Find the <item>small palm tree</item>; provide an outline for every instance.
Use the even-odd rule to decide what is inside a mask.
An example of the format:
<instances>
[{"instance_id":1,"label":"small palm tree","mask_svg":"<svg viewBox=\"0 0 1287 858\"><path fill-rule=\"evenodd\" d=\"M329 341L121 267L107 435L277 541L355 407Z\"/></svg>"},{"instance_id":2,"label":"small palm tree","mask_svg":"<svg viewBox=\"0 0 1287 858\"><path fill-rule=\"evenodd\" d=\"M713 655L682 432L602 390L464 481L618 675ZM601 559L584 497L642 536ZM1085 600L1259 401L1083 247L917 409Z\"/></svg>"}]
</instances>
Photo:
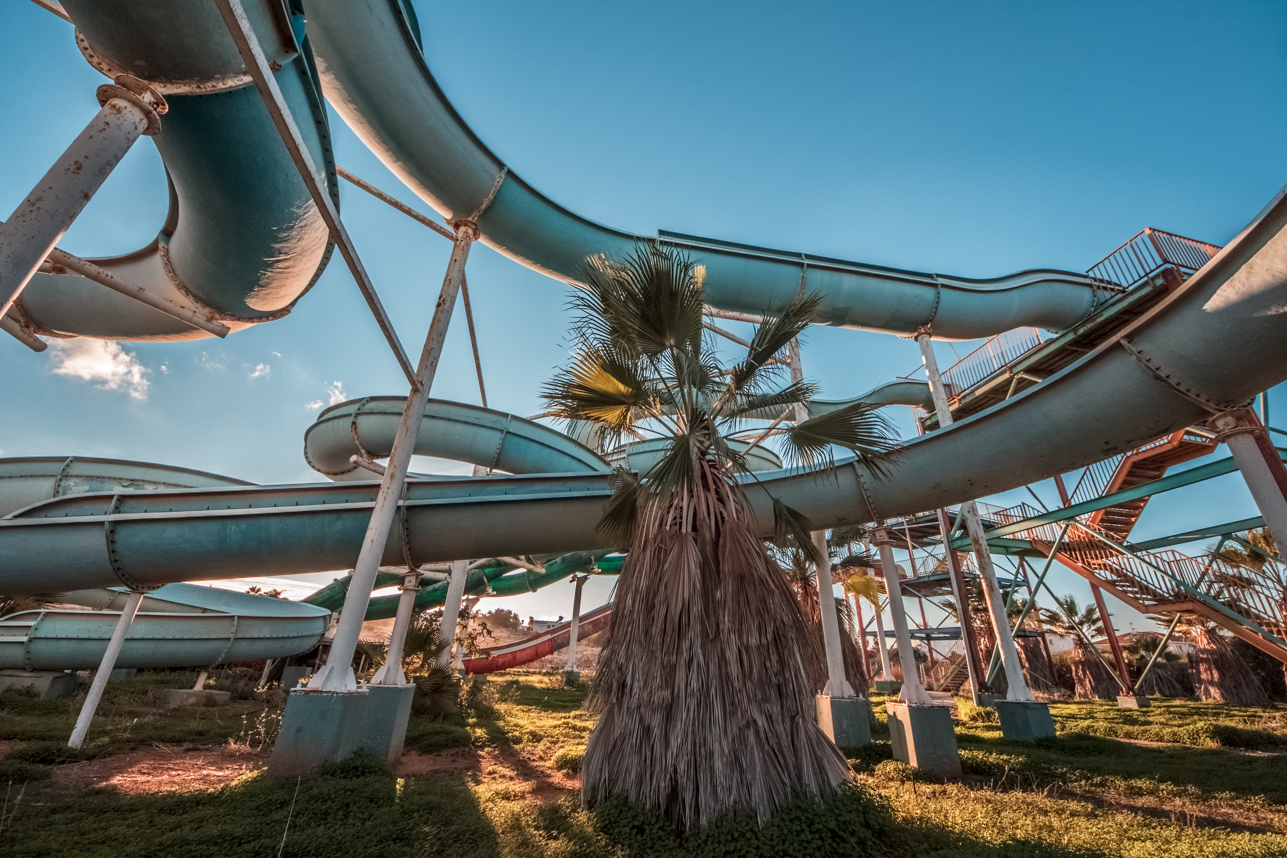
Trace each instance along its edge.
<instances>
[{"instance_id":1,"label":"small palm tree","mask_svg":"<svg viewBox=\"0 0 1287 858\"><path fill-rule=\"evenodd\" d=\"M833 444L852 451L875 466L888 461L896 442L888 422L866 406L850 407L792 425L785 419L814 395L813 384L783 381L781 351L807 327L820 299L802 296L757 327L744 359L723 367L703 326L703 270L678 252L645 244L624 260L588 259L581 279L587 288L574 296L573 358L543 390L550 414L581 430L588 423L606 448L651 436L666 440L660 459L641 476L620 470L599 530L629 555L619 580L612 624L587 705L600 715L586 751L582 772L582 799L589 805L617 795L661 814L679 829L702 825L733 809L750 809L764 820L796 794L826 794L847 777L846 761L816 726L813 692L803 672L805 620L786 580L767 550L739 477L748 478L747 449L775 437L791 463L827 469ZM777 541L812 553L808 521L775 499L773 524ZM766 412L782 415L768 429L747 427L747 419Z\"/></svg>"}]
</instances>

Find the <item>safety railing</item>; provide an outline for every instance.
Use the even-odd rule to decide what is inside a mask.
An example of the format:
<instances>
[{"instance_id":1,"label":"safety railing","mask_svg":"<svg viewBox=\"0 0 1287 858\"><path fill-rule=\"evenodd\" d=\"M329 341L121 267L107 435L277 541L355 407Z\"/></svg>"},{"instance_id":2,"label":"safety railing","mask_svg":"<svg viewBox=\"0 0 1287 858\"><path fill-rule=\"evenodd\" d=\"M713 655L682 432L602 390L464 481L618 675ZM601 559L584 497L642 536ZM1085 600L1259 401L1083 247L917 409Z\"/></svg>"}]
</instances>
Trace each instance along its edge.
<instances>
[{"instance_id":1,"label":"safety railing","mask_svg":"<svg viewBox=\"0 0 1287 858\"><path fill-rule=\"evenodd\" d=\"M1204 266L1221 248L1215 245L1147 227L1086 272L1096 286L1116 291L1128 290L1143 282L1165 266L1175 266L1189 276Z\"/></svg>"},{"instance_id":2,"label":"safety railing","mask_svg":"<svg viewBox=\"0 0 1287 858\"><path fill-rule=\"evenodd\" d=\"M988 339L980 346L940 373L949 396L956 396L973 387L1010 364L1042 342L1038 328L1025 327L1004 332Z\"/></svg>"}]
</instances>

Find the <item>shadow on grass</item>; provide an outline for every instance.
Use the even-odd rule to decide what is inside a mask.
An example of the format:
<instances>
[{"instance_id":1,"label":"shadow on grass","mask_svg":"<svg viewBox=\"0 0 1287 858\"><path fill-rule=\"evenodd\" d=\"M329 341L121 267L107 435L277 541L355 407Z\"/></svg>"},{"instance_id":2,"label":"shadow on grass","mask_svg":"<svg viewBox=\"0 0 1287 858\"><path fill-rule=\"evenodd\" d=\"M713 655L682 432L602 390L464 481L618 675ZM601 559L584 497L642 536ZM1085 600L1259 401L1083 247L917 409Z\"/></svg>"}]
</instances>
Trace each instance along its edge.
<instances>
[{"instance_id":1,"label":"shadow on grass","mask_svg":"<svg viewBox=\"0 0 1287 858\"><path fill-rule=\"evenodd\" d=\"M495 830L462 776L442 776L412 781L395 778L385 765L359 758L300 780L272 781L257 773L215 792L130 796L104 790L73 794L30 784L16 809L11 798L9 822L0 834L0 853L13 858L71 856L182 856L186 858L233 858L281 855L286 856L405 856L431 855L470 858L500 854Z\"/></svg>"}]
</instances>

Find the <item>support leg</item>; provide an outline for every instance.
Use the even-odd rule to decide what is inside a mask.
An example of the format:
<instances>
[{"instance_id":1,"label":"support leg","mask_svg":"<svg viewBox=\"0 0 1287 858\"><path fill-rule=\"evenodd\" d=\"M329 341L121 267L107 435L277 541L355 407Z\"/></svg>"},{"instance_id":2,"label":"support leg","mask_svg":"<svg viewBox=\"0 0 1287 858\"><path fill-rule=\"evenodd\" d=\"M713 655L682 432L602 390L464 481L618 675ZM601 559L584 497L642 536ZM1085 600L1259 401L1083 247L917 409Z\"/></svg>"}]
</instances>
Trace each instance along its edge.
<instances>
[{"instance_id":1,"label":"support leg","mask_svg":"<svg viewBox=\"0 0 1287 858\"><path fill-rule=\"evenodd\" d=\"M574 584L574 597L569 632L569 640L567 658L564 674L565 680L571 684L579 683L579 671L577 667L577 650L582 588L589 575L574 575L572 579Z\"/></svg>"},{"instance_id":2,"label":"support leg","mask_svg":"<svg viewBox=\"0 0 1287 858\"><path fill-rule=\"evenodd\" d=\"M399 686L407 684L402 668L402 661L407 633L411 623L416 595L420 589L420 572L410 572L405 576L400 591L399 602L387 647L385 664L376 672L371 681L371 685L384 685Z\"/></svg>"},{"instance_id":3,"label":"support leg","mask_svg":"<svg viewBox=\"0 0 1287 858\"><path fill-rule=\"evenodd\" d=\"M883 528L875 532L873 542L880 553L882 572L885 578L897 646L903 670L903 685L899 700L918 706L931 706L933 702L921 683L915 665L915 658L902 597L900 582L893 554L893 541L887 530Z\"/></svg>"},{"instance_id":4,"label":"support leg","mask_svg":"<svg viewBox=\"0 0 1287 858\"><path fill-rule=\"evenodd\" d=\"M1251 409L1237 409L1217 416L1214 421L1215 428L1221 432L1220 439L1224 440L1240 470L1268 528L1281 552L1287 549L1287 470L1259 420Z\"/></svg>"},{"instance_id":5,"label":"support leg","mask_svg":"<svg viewBox=\"0 0 1287 858\"><path fill-rule=\"evenodd\" d=\"M845 678L838 619L833 590L831 566L828 560L828 549L824 530L813 533L814 546L824 559L815 569L821 621L828 672L828 683L822 694L831 697L844 698L856 697L856 693Z\"/></svg>"},{"instance_id":6,"label":"support leg","mask_svg":"<svg viewBox=\"0 0 1287 858\"><path fill-rule=\"evenodd\" d=\"M123 646L124 641L144 594L142 591L131 591L124 605L99 667L93 678L90 690L78 716L68 747L75 749L81 748L111 673Z\"/></svg>"},{"instance_id":7,"label":"support leg","mask_svg":"<svg viewBox=\"0 0 1287 858\"><path fill-rule=\"evenodd\" d=\"M441 629L444 646L435 660L435 666L445 668L451 665L460 609L467 576L468 561L454 561L451 566L451 575L443 611Z\"/></svg>"}]
</instances>

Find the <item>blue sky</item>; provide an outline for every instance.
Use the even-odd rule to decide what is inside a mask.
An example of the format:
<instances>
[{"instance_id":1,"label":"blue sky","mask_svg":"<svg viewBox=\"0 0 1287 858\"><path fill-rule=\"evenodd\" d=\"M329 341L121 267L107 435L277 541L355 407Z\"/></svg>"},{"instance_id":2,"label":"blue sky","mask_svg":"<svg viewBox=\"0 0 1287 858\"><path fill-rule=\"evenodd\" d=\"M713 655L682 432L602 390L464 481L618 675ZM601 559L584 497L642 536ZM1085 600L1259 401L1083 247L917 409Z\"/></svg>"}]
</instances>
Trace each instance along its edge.
<instances>
[{"instance_id":1,"label":"blue sky","mask_svg":"<svg viewBox=\"0 0 1287 858\"><path fill-rule=\"evenodd\" d=\"M460 4L418 1L429 64L464 119L524 178L575 212L645 234L659 228L902 267L981 278L1039 266L1084 270L1147 225L1223 244L1287 181L1280 157L1287 126L1287 5L1280 3L687 3L613 4L576 2ZM58 359L0 337L0 455L100 456L166 462L265 483L315 480L302 457L302 437L320 399L404 393L404 382L339 258L289 317L219 341L125 345L127 360L115 390L58 370ZM6 131L0 138L0 210L11 211L97 108L93 90L104 80L79 56L70 26L30 3L7 3L0 29L0 71L6 80ZM468 265L491 405L524 416L539 411L538 387L566 356L566 287L478 246ZM449 249L446 242L346 185L342 190L343 216L406 343L420 343ZM60 245L81 256L116 255L152 240L166 213L165 181L156 149L145 140L130 153ZM829 398L850 395L919 366L914 343L866 332L816 328L805 343L804 368ZM1137 532L1140 539L1255 513L1236 475L1152 502ZM433 395L470 402L478 395L463 324L450 333ZM333 117L337 162L424 210L423 206ZM523 616L567 614L571 587L505 601ZM1056 590L1086 594L1080 579L1059 571ZM607 581L587 585L588 606L606 599ZM953 347L939 344L941 362L954 361Z\"/></svg>"}]
</instances>

